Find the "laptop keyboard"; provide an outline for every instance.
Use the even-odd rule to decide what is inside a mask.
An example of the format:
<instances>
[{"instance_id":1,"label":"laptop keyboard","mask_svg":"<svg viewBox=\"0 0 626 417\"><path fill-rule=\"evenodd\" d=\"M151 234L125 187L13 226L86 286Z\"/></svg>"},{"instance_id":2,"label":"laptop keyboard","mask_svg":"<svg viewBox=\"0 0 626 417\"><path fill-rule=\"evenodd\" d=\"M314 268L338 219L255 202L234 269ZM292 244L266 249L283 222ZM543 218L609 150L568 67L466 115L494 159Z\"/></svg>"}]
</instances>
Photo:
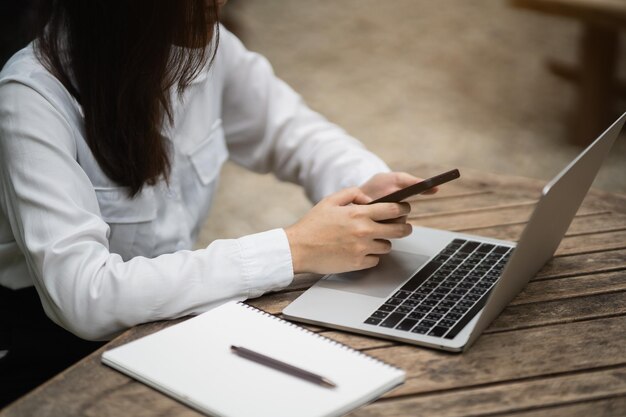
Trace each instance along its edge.
<instances>
[{"instance_id":1,"label":"laptop keyboard","mask_svg":"<svg viewBox=\"0 0 626 417\"><path fill-rule=\"evenodd\" d=\"M404 331L449 339L453 339L483 307L490 292L501 273L513 249L509 247L456 238L419 271L364 321L367 324Z\"/></svg>"}]
</instances>

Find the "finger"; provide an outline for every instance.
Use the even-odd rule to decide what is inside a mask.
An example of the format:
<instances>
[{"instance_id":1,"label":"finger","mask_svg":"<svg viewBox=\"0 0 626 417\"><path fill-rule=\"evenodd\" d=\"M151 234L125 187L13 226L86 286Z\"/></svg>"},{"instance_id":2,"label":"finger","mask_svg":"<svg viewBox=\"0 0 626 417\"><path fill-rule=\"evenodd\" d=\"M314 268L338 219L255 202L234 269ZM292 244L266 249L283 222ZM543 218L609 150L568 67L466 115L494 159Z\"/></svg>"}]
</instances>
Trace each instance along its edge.
<instances>
[{"instance_id":1,"label":"finger","mask_svg":"<svg viewBox=\"0 0 626 417\"><path fill-rule=\"evenodd\" d=\"M423 178L417 177L412 175L405 172L398 172L396 173L395 174L395 181L396 185L400 188L404 188L406 187L417 183L423 181Z\"/></svg>"},{"instance_id":2,"label":"finger","mask_svg":"<svg viewBox=\"0 0 626 417\"><path fill-rule=\"evenodd\" d=\"M402 216L394 219L384 220L379 222L385 224L394 223L399 224L403 224L407 223L408 217L409 216Z\"/></svg>"},{"instance_id":3,"label":"finger","mask_svg":"<svg viewBox=\"0 0 626 417\"><path fill-rule=\"evenodd\" d=\"M376 239L372 241L371 247L368 254L373 254L380 255L387 254L391 251L392 247L392 245L390 241L385 239Z\"/></svg>"},{"instance_id":4,"label":"finger","mask_svg":"<svg viewBox=\"0 0 626 417\"><path fill-rule=\"evenodd\" d=\"M411 185L415 184L424 180L423 178L413 176L413 175L403 172L397 172L396 175L397 185L401 188L407 187ZM438 192L439 188L438 187L434 187L420 194L434 194Z\"/></svg>"},{"instance_id":5,"label":"finger","mask_svg":"<svg viewBox=\"0 0 626 417\"><path fill-rule=\"evenodd\" d=\"M416 182L415 183L424 181L424 179L417 177L411 176L410 174L402 173L401 174L409 175L407 176L409 177L404 176L403 179L404 177L407 181L410 178L412 178L416 180ZM438 187L434 187L420 193L421 194L434 194L438 191ZM405 187L413 184L408 183L410 184L405 185Z\"/></svg>"},{"instance_id":6,"label":"finger","mask_svg":"<svg viewBox=\"0 0 626 417\"><path fill-rule=\"evenodd\" d=\"M363 192L359 195L357 195L353 202L356 204L363 205L365 205L373 201L373 198L372 198L364 193Z\"/></svg>"},{"instance_id":7,"label":"finger","mask_svg":"<svg viewBox=\"0 0 626 417\"><path fill-rule=\"evenodd\" d=\"M395 223L389 223L385 224L381 223L376 223L372 230L371 236L376 239L397 239L402 238L408 236L412 233L412 225L408 223L401 224Z\"/></svg>"},{"instance_id":8,"label":"finger","mask_svg":"<svg viewBox=\"0 0 626 417\"><path fill-rule=\"evenodd\" d=\"M351 203L364 204L360 201L372 201L372 199L366 195L357 187L350 188L344 189L329 196L325 198L325 201L333 205L345 206Z\"/></svg>"},{"instance_id":9,"label":"finger","mask_svg":"<svg viewBox=\"0 0 626 417\"><path fill-rule=\"evenodd\" d=\"M402 202L400 203L379 203L366 206L365 205L363 209L367 211L368 217L375 221L381 221L398 218L409 214L411 209L410 204Z\"/></svg>"},{"instance_id":10,"label":"finger","mask_svg":"<svg viewBox=\"0 0 626 417\"><path fill-rule=\"evenodd\" d=\"M360 269L366 269L374 267L378 264L380 260L378 256L374 255L366 255L364 258Z\"/></svg>"}]
</instances>

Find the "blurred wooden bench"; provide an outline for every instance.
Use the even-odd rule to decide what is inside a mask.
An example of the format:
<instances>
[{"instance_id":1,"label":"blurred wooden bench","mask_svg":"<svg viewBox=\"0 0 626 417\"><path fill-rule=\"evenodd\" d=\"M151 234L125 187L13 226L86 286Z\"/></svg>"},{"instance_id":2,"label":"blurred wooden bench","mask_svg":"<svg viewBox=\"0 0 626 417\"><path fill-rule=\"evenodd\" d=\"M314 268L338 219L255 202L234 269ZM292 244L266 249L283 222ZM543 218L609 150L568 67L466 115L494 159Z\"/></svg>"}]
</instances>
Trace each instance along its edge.
<instances>
[{"instance_id":1,"label":"blurred wooden bench","mask_svg":"<svg viewBox=\"0 0 626 417\"><path fill-rule=\"evenodd\" d=\"M626 96L626 83L619 80L616 73L619 49L619 31L626 28L626 0L511 0L512 4L517 7L579 20L583 26L583 32L580 40L579 61L578 66L572 66L553 59L548 62L549 69L555 74L573 82L578 86L578 105L572 126L571 138L576 144L585 145L592 140L609 125L618 111L616 107L618 96Z\"/></svg>"}]
</instances>

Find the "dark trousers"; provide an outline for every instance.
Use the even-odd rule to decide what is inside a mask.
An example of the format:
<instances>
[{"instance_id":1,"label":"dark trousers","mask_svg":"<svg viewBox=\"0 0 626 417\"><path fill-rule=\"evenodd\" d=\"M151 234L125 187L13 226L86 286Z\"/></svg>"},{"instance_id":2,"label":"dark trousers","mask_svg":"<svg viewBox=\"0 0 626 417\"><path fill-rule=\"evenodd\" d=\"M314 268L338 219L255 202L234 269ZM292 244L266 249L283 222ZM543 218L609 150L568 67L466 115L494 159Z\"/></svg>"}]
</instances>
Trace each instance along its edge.
<instances>
[{"instance_id":1,"label":"dark trousers","mask_svg":"<svg viewBox=\"0 0 626 417\"><path fill-rule=\"evenodd\" d=\"M0 409L90 353L102 346L103 342L90 342L79 338L54 323L45 314L36 291L33 287L13 291L0 285L0 351L8 349L8 353L0 359Z\"/></svg>"}]
</instances>

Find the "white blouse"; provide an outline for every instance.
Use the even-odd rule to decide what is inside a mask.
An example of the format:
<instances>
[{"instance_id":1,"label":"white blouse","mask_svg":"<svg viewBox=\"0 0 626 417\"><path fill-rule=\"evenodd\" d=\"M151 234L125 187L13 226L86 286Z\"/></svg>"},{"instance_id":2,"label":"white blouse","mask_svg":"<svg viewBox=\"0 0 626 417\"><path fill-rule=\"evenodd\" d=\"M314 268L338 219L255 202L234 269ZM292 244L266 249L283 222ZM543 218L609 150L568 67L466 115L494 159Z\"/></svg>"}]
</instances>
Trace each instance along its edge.
<instances>
[{"instance_id":1,"label":"white blouse","mask_svg":"<svg viewBox=\"0 0 626 417\"><path fill-rule=\"evenodd\" d=\"M104 340L138 323L199 313L229 300L241 300L288 286L294 277L288 240L282 228L234 239L216 240L204 249L190 250L211 205L221 167L227 159L258 173L273 172L279 179L301 184L313 203L339 189L362 184L374 174L389 170L386 164L336 126L308 108L293 90L275 76L268 62L258 54L247 51L235 36L221 27L219 48L214 63L197 77L181 98L172 93L174 123L165 123L161 131L170 142L172 168L170 182L145 187L134 199L127 196L127 190L111 181L99 167L85 141L82 108L57 79L37 61L31 45L16 54L0 73L0 285L14 289L35 285L47 315L58 324L85 339Z\"/></svg>"}]
</instances>

